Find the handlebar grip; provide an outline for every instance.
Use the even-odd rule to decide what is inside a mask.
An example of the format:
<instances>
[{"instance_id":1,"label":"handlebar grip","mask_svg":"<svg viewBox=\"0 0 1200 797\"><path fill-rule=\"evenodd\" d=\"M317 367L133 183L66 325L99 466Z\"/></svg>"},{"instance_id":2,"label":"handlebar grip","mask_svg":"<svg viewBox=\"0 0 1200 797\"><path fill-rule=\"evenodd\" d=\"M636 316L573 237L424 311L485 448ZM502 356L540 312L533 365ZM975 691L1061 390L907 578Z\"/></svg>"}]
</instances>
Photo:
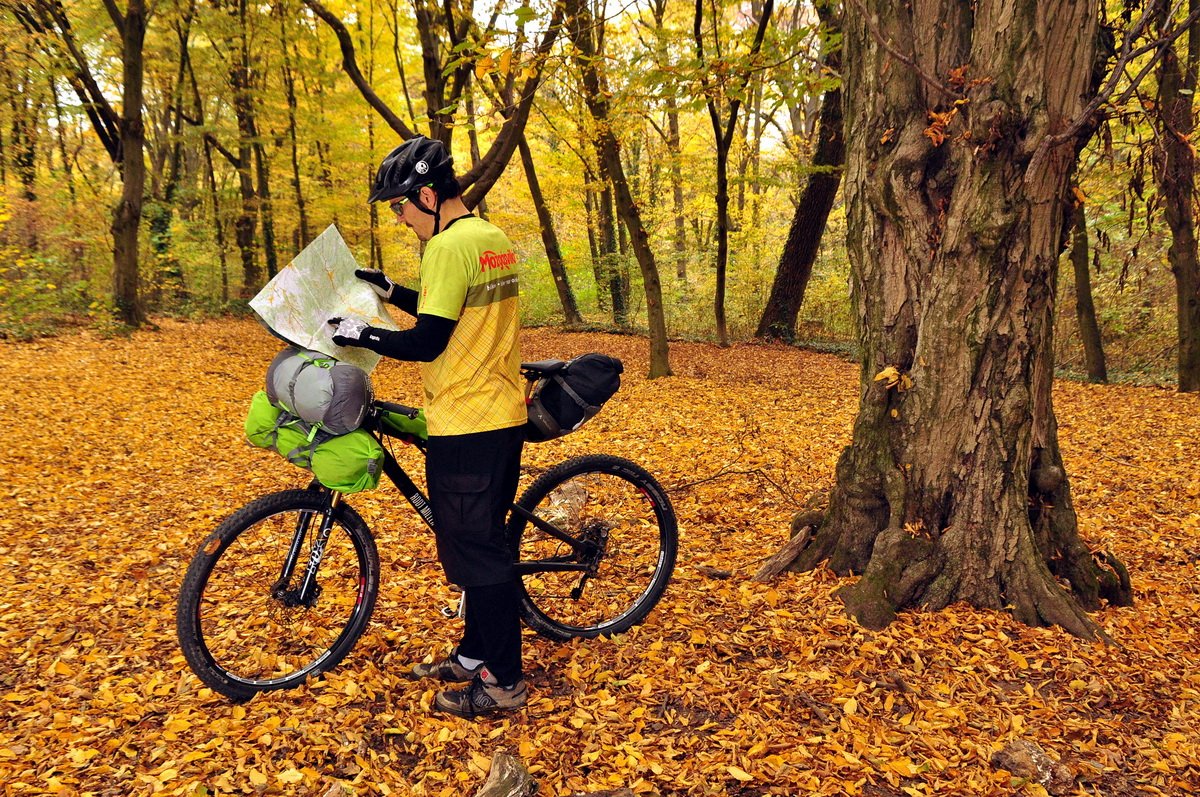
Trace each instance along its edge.
<instances>
[{"instance_id":1,"label":"handlebar grip","mask_svg":"<svg viewBox=\"0 0 1200 797\"><path fill-rule=\"evenodd\" d=\"M379 409L390 412L403 415L411 419L415 419L418 415L420 410L400 404L380 400L376 400L374 403Z\"/></svg>"}]
</instances>

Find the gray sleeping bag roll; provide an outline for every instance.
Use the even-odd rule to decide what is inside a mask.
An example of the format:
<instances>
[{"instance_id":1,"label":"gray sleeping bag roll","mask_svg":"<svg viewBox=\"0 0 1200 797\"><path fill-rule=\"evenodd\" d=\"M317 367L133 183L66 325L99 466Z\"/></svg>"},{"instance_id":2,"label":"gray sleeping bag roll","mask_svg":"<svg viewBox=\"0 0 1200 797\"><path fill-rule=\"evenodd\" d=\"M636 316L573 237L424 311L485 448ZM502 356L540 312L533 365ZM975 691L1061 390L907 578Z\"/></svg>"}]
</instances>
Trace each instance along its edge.
<instances>
[{"instance_id":1,"label":"gray sleeping bag roll","mask_svg":"<svg viewBox=\"0 0 1200 797\"><path fill-rule=\"evenodd\" d=\"M355 430L361 425L367 408L374 399L373 389L368 375L356 366L341 362L320 352L288 348L276 356L268 368L265 389L271 403L287 412L336 435L346 434Z\"/></svg>"}]
</instances>

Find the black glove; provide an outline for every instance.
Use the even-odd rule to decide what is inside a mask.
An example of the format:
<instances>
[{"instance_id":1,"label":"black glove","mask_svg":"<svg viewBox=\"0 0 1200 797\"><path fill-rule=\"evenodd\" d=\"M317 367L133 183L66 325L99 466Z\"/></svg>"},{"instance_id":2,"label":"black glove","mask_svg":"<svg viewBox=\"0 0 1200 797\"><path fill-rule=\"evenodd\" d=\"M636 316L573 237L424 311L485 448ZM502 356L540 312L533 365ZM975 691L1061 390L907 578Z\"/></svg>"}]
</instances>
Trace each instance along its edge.
<instances>
[{"instance_id":1,"label":"black glove","mask_svg":"<svg viewBox=\"0 0 1200 797\"><path fill-rule=\"evenodd\" d=\"M375 292L385 301L390 300L397 285L385 275L382 271L375 269L356 269L354 273L357 278L368 283Z\"/></svg>"},{"instance_id":2,"label":"black glove","mask_svg":"<svg viewBox=\"0 0 1200 797\"><path fill-rule=\"evenodd\" d=\"M363 339L371 328L366 322L353 318L346 318L337 317L327 320L328 324L336 328L333 334L332 339L335 345L342 346L365 347L366 345Z\"/></svg>"}]
</instances>

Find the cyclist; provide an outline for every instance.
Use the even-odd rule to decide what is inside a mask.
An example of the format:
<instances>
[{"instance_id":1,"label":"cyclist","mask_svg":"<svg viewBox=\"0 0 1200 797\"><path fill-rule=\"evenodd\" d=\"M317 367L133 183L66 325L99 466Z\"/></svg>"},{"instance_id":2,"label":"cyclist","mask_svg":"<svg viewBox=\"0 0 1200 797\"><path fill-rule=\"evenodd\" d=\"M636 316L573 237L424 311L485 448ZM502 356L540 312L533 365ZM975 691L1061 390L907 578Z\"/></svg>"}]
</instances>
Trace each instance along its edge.
<instances>
[{"instance_id":1,"label":"cyclist","mask_svg":"<svg viewBox=\"0 0 1200 797\"><path fill-rule=\"evenodd\" d=\"M420 291L402 287L377 270L362 269L354 272L386 300L417 318L414 327L400 332L377 329L356 318L331 319L336 345L364 347L396 359L421 362L428 432L426 472L439 558L447 579L465 590L465 630L457 646L444 660L414 665L408 675L468 685L438 693L434 709L465 717L517 709L527 702L527 688L522 674L518 586L511 553L502 534L506 513L516 494L526 412L520 371L517 259L510 241L500 229L471 213L463 201L450 156L441 142L418 136L396 147L380 164L368 202L387 201L396 215L426 245L420 265Z\"/></svg>"}]
</instances>

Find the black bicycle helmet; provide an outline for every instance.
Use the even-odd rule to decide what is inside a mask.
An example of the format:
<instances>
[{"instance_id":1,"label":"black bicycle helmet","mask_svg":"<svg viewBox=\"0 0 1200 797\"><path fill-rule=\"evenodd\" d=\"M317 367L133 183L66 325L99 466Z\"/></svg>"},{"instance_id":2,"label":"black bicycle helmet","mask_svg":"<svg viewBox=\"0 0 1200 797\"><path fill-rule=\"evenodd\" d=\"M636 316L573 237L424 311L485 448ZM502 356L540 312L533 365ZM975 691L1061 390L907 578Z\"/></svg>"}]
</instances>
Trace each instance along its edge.
<instances>
[{"instance_id":1,"label":"black bicycle helmet","mask_svg":"<svg viewBox=\"0 0 1200 797\"><path fill-rule=\"evenodd\" d=\"M436 183L439 178L453 175L453 160L442 142L418 135L401 144L385 157L378 170L368 202L385 201L412 194L422 186Z\"/></svg>"}]
</instances>

